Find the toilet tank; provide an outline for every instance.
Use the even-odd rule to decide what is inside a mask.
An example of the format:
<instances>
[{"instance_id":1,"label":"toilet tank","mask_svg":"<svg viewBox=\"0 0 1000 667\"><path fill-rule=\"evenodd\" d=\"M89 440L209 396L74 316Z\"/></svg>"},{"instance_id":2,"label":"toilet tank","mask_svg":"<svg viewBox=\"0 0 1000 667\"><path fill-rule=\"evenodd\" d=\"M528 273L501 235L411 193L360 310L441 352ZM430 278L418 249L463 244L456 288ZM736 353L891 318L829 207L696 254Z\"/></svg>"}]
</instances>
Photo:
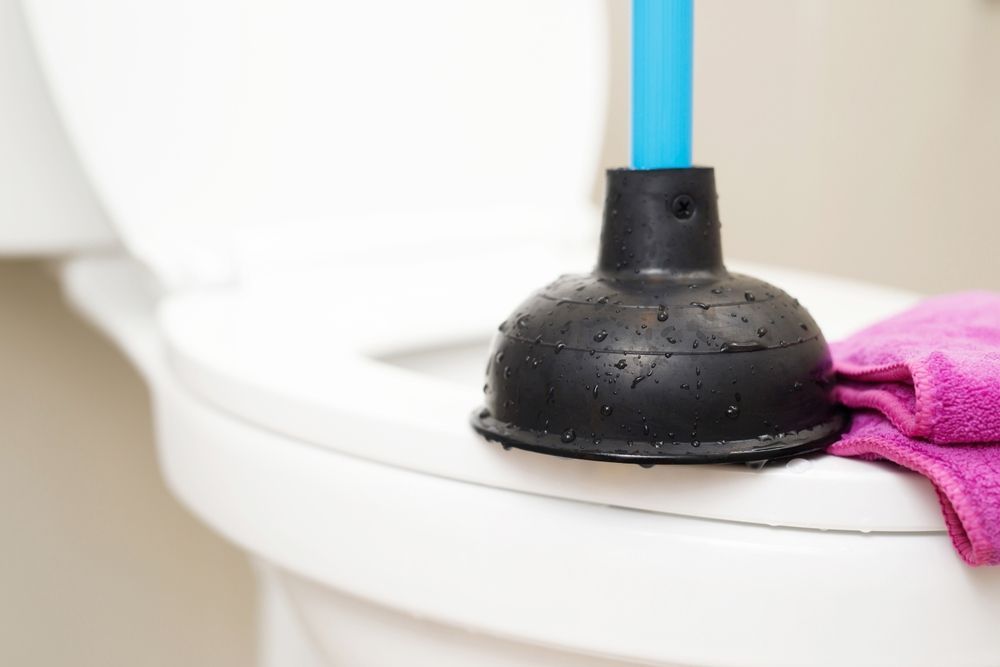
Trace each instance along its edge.
<instances>
[{"instance_id":1,"label":"toilet tank","mask_svg":"<svg viewBox=\"0 0 1000 667\"><path fill-rule=\"evenodd\" d=\"M20 5L14 0L0 0L0 256L41 256L66 253L112 243L112 232L88 183L57 115L33 50Z\"/></svg>"},{"instance_id":2,"label":"toilet tank","mask_svg":"<svg viewBox=\"0 0 1000 667\"><path fill-rule=\"evenodd\" d=\"M114 225L132 251L157 264L164 252L189 256L240 243L260 228L301 230L310 225L328 229L328 243L344 245L411 234L416 224L429 237L482 226L483 236L517 227L530 234L565 225L557 216L541 212L592 206L605 118L608 63L606 5L601 0L507 0L499 4L446 0L361 2L297 0L90 0L24 0L23 4L45 76L79 158ZM479 213L509 211L485 223Z\"/></svg>"}]
</instances>

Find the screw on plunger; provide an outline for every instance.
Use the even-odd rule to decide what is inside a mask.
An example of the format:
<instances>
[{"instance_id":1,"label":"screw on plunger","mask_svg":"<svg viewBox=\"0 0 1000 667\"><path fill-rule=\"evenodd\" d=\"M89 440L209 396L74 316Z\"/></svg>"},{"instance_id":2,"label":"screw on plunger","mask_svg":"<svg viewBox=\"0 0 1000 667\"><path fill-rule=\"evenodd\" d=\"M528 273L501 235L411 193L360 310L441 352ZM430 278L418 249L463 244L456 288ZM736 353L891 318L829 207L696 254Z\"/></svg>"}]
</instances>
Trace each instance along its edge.
<instances>
[{"instance_id":1,"label":"screw on plunger","mask_svg":"<svg viewBox=\"0 0 1000 667\"><path fill-rule=\"evenodd\" d=\"M687 219L692 216L694 207L694 202L692 198L685 193L674 198L671 205L671 209L674 216L679 219Z\"/></svg>"}]
</instances>

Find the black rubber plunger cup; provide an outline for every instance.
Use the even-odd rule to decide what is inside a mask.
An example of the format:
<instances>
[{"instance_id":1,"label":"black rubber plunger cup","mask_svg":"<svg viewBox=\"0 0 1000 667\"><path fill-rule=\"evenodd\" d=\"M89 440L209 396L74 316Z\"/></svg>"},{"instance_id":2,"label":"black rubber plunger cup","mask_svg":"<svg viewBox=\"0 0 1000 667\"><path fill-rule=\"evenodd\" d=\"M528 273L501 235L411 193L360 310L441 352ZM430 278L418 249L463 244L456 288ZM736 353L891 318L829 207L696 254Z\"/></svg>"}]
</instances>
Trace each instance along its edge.
<instances>
[{"instance_id":1,"label":"black rubber plunger cup","mask_svg":"<svg viewBox=\"0 0 1000 667\"><path fill-rule=\"evenodd\" d=\"M831 366L825 338L804 307L783 291L761 280L728 272L722 262L718 209L713 169L697 168L654 170L609 170L598 266L590 275L564 275L529 298L499 328L487 370L484 407L473 414L473 427L486 438L504 445L558 456L642 464L735 462L779 458L820 449L836 438L844 419L831 400Z\"/></svg>"}]
</instances>

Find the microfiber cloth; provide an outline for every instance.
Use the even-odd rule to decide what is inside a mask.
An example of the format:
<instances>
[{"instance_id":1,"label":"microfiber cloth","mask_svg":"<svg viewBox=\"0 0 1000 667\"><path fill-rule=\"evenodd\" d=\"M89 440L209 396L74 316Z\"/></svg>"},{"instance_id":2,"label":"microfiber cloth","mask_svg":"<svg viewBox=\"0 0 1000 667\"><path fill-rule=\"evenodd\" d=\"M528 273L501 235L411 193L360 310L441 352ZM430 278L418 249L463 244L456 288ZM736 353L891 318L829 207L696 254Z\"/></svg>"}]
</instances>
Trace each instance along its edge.
<instances>
[{"instance_id":1,"label":"microfiber cloth","mask_svg":"<svg viewBox=\"0 0 1000 667\"><path fill-rule=\"evenodd\" d=\"M970 565L1000 565L1000 295L978 292L933 298L831 346L838 383L834 394L841 403L856 410L849 431L827 451L835 455L887 459L927 477L935 485L950 535L959 554Z\"/></svg>"},{"instance_id":2,"label":"microfiber cloth","mask_svg":"<svg viewBox=\"0 0 1000 667\"><path fill-rule=\"evenodd\" d=\"M932 298L911 309L863 330L844 341L830 346L840 381L835 391L837 399L847 407L875 409L883 413L903 434L942 443L1000 441L1000 294L971 292Z\"/></svg>"}]
</instances>

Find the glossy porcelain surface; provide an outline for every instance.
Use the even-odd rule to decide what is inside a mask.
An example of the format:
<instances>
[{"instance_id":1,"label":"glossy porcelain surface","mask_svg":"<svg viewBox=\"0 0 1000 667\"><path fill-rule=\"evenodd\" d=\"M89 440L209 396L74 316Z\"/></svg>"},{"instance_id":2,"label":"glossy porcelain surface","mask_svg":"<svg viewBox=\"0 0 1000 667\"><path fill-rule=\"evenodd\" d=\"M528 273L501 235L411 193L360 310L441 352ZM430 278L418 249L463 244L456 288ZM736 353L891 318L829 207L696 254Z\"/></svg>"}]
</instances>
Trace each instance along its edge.
<instances>
[{"instance_id":1,"label":"glossy porcelain surface","mask_svg":"<svg viewBox=\"0 0 1000 667\"><path fill-rule=\"evenodd\" d=\"M1000 577L994 569L971 570L960 562L942 528L932 489L923 480L883 465L825 457L756 471L741 465L653 469L557 459L487 445L470 434L459 410L476 391L485 339L473 336L478 315L468 312L469 333L448 319L416 321L408 346L376 337L331 339L324 324L307 333L292 313L314 294L296 279L266 281L247 291L212 291L168 299L155 319L152 300L138 292L134 263L83 259L67 268L66 283L72 301L128 350L150 380L157 417L161 463L171 488L202 520L264 562L271 588L265 612L277 651L332 665L348 656L369 656L371 665L468 663L562 665L696 665L989 664L1000 652L992 629L1000 617ZM814 312L835 337L912 297L825 279L763 270L834 308ZM266 294L286 297L269 325L245 326ZM362 410L359 395L380 389L379 409ZM266 348L274 363L240 364ZM323 323L327 310L312 308L306 322ZM357 372L349 392L331 389ZM399 631L400 644L373 641ZM774 641L775 620L781 620L782 640ZM837 298L849 299L850 309L836 309ZM830 642L832 627L843 640Z\"/></svg>"}]
</instances>

